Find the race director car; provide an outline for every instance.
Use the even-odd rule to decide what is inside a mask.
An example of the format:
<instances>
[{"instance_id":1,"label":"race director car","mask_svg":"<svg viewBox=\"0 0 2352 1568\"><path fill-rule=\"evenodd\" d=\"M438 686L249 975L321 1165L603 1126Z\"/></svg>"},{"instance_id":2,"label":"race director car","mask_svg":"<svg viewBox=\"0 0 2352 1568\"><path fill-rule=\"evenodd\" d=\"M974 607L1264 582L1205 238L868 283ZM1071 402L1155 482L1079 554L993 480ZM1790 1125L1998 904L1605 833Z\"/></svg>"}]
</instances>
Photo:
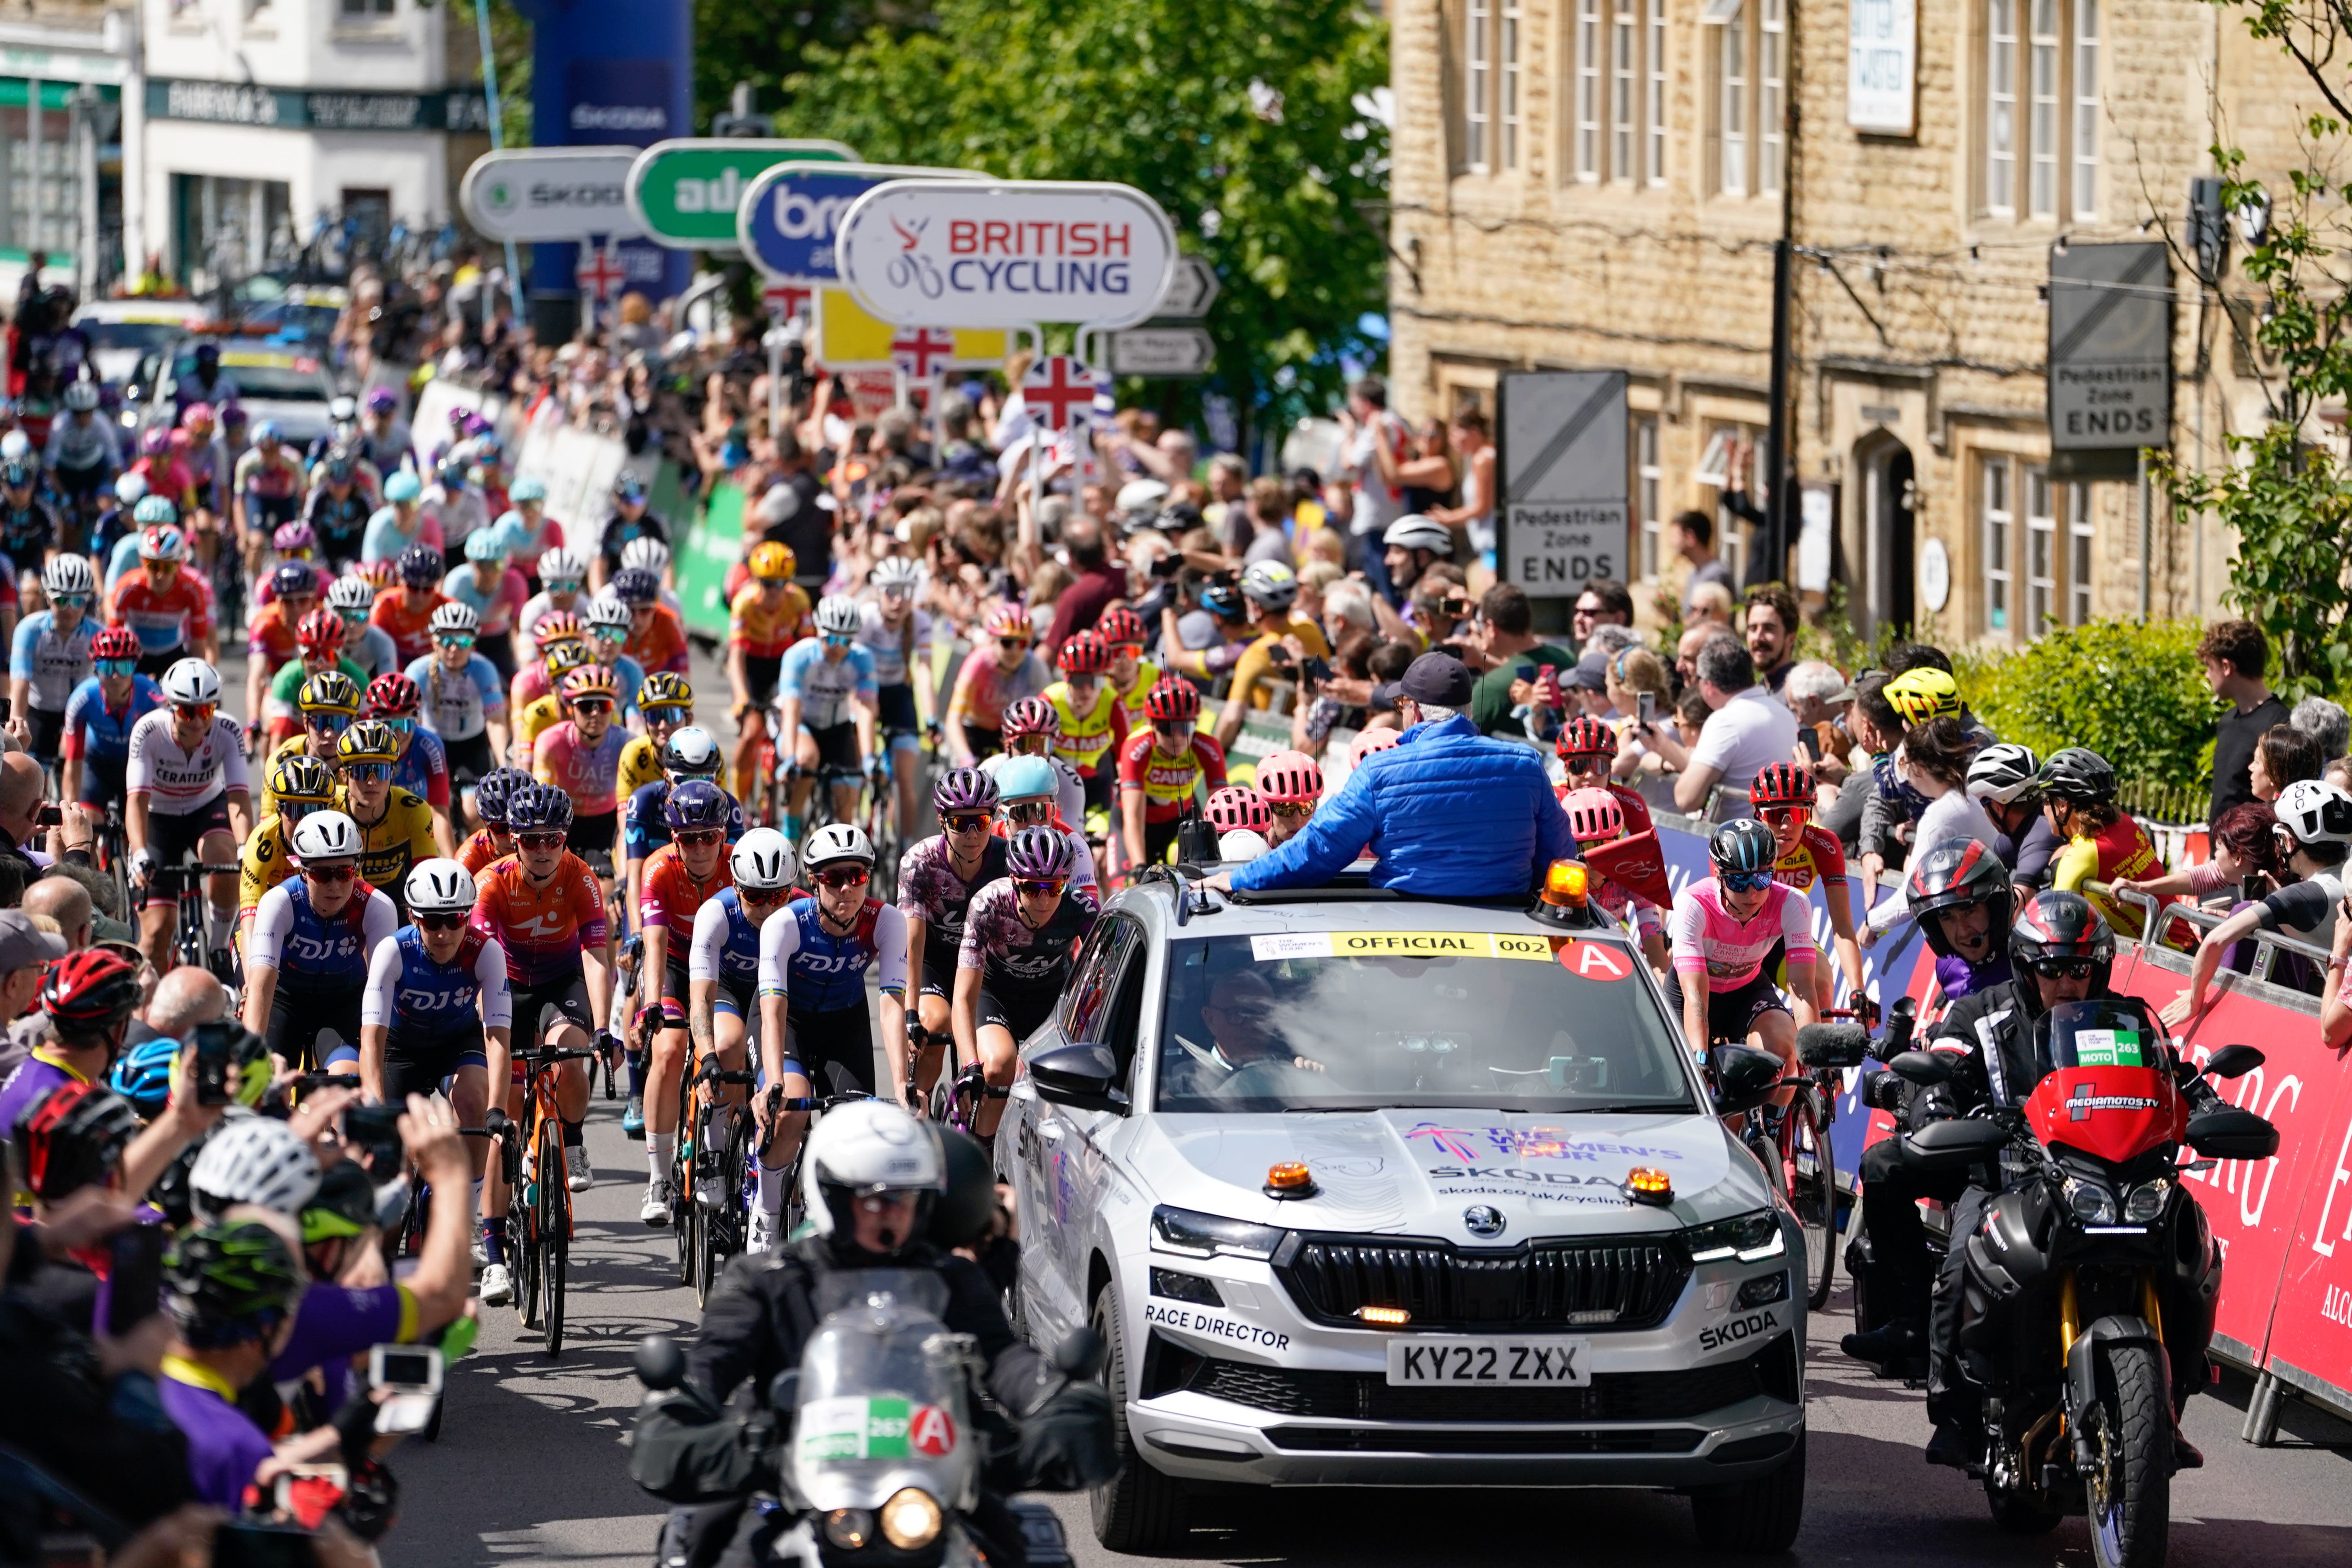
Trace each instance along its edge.
<instances>
[{"instance_id":1,"label":"race director car","mask_svg":"<svg viewBox=\"0 0 2352 1568\"><path fill-rule=\"evenodd\" d=\"M1759 1102L1778 1064L1744 1047L1720 1064L1721 1097L1684 1047L1643 956L1623 932L1567 895L1553 903L1410 900L1361 884L1215 897L1162 871L1114 899L1090 933L1055 1017L1028 1040L995 1151L1024 1216L1018 1307L1031 1338L1046 1344L1087 1323L1106 1336L1122 1467L1091 1499L1097 1535L1114 1550L1159 1551L1179 1537L1192 1483L1653 1488L1687 1492L1701 1541L1727 1551L1781 1551L1798 1531L1804 1488L1802 1239L1755 1162L1728 1138L1718 1115Z\"/></svg>"}]
</instances>

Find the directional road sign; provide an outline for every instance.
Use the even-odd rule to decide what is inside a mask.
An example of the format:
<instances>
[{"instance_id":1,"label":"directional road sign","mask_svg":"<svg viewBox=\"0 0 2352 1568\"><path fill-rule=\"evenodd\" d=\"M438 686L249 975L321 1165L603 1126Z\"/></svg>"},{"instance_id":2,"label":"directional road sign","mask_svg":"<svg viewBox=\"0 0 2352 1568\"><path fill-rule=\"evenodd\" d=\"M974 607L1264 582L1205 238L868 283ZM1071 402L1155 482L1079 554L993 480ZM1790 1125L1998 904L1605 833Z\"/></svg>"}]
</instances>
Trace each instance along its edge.
<instances>
[{"instance_id":1,"label":"directional road sign","mask_svg":"<svg viewBox=\"0 0 2352 1568\"><path fill-rule=\"evenodd\" d=\"M1215 270L1202 258L1190 254L1180 257L1172 281L1157 311L1160 316L1175 319L1195 319L1207 315L1222 287Z\"/></svg>"},{"instance_id":2,"label":"directional road sign","mask_svg":"<svg viewBox=\"0 0 2352 1568\"><path fill-rule=\"evenodd\" d=\"M1214 347L1209 333L1200 327L1181 325L1151 325L1112 332L1109 337L1108 368L1114 375L1158 377L1187 377L1205 374L1213 363Z\"/></svg>"}]
</instances>

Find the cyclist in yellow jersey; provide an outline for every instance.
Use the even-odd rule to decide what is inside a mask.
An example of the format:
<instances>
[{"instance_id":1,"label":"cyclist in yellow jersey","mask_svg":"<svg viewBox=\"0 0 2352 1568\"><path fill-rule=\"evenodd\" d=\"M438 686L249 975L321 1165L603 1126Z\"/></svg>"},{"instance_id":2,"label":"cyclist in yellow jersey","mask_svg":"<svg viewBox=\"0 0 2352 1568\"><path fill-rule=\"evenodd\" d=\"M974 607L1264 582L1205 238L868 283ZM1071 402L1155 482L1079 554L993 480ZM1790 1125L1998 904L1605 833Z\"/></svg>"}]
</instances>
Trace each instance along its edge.
<instances>
[{"instance_id":1,"label":"cyclist in yellow jersey","mask_svg":"<svg viewBox=\"0 0 2352 1568\"><path fill-rule=\"evenodd\" d=\"M357 718L363 699L358 685L340 670L327 670L304 680L297 699L303 731L279 744L262 765L263 788L256 807L257 818L278 810L274 783L280 764L293 758L306 756L316 760L331 772L335 764L337 742Z\"/></svg>"},{"instance_id":2,"label":"cyclist in yellow jersey","mask_svg":"<svg viewBox=\"0 0 2352 1568\"><path fill-rule=\"evenodd\" d=\"M275 811L262 816L254 834L243 847L240 855L238 940L241 952L244 933L262 896L291 876L290 844L293 827L311 811L332 806L335 799L335 777L328 764L314 757L297 754L275 762L265 786L277 804Z\"/></svg>"},{"instance_id":3,"label":"cyclist in yellow jersey","mask_svg":"<svg viewBox=\"0 0 2352 1568\"><path fill-rule=\"evenodd\" d=\"M1064 643L1055 660L1064 679L1046 687L1042 696L1054 709L1060 727L1053 752L1079 773L1087 810L1108 810L1115 795L1118 749L1126 740L1127 729L1118 693L1104 678L1110 663L1108 649L1097 633L1081 630Z\"/></svg>"},{"instance_id":4,"label":"cyclist in yellow jersey","mask_svg":"<svg viewBox=\"0 0 2352 1568\"><path fill-rule=\"evenodd\" d=\"M1146 700L1162 673L1159 666L1142 656L1148 634L1141 617L1125 605L1114 605L1104 611L1095 629L1109 649L1110 662L1106 678L1118 699L1128 732L1133 734L1150 727Z\"/></svg>"},{"instance_id":5,"label":"cyclist in yellow jersey","mask_svg":"<svg viewBox=\"0 0 2352 1568\"><path fill-rule=\"evenodd\" d=\"M625 805L641 786L664 777L659 760L661 748L672 733L690 720L693 697L690 683L672 671L657 671L643 679L637 696L637 708L645 721L646 731L630 739L624 748L619 763L617 798Z\"/></svg>"},{"instance_id":6,"label":"cyclist in yellow jersey","mask_svg":"<svg viewBox=\"0 0 2352 1568\"><path fill-rule=\"evenodd\" d=\"M733 715L739 732L734 771L734 793L740 800L753 800L757 758L767 735L767 712L776 699L783 657L794 644L814 633L813 613L805 592L795 584L796 558L790 547L771 540L754 547L745 561L751 576L730 601L728 667ZM779 753L790 757L794 742L786 736L776 744Z\"/></svg>"},{"instance_id":7,"label":"cyclist in yellow jersey","mask_svg":"<svg viewBox=\"0 0 2352 1568\"><path fill-rule=\"evenodd\" d=\"M378 721L365 721L352 726L337 744L340 782L334 805L352 818L362 836L358 865L362 878L391 897L404 917L405 877L412 866L438 857L433 812L425 798L392 785L392 774L398 759L398 742L391 729Z\"/></svg>"},{"instance_id":8,"label":"cyclist in yellow jersey","mask_svg":"<svg viewBox=\"0 0 2352 1568\"><path fill-rule=\"evenodd\" d=\"M2117 783L2112 766L2100 755L2084 748L2069 746L2046 758L2035 780L2043 793L2047 820L2066 844L2050 865L2053 889L2081 893L2120 935L2137 938L2145 925L2142 910L2114 898L2107 890L2119 879L2147 880L2163 874L2167 868L2145 828L2114 804Z\"/></svg>"}]
</instances>

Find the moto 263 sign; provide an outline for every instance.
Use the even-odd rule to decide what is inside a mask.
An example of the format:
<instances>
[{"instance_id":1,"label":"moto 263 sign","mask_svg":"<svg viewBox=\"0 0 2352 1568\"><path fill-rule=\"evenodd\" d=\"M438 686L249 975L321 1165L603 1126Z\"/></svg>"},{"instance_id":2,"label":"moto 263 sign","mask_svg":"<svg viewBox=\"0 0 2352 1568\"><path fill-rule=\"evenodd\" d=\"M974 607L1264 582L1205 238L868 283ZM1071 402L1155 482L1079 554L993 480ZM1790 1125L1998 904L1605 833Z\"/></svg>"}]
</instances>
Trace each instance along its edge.
<instances>
[{"instance_id":1,"label":"moto 263 sign","mask_svg":"<svg viewBox=\"0 0 2352 1568\"><path fill-rule=\"evenodd\" d=\"M917 326L1013 327L1047 321L1114 328L1137 324L1152 315L1171 280L1178 258L1171 225L1155 201L1132 187L1108 183L927 180L893 180L861 195L837 227L836 261L843 279L862 306L883 321Z\"/></svg>"}]
</instances>

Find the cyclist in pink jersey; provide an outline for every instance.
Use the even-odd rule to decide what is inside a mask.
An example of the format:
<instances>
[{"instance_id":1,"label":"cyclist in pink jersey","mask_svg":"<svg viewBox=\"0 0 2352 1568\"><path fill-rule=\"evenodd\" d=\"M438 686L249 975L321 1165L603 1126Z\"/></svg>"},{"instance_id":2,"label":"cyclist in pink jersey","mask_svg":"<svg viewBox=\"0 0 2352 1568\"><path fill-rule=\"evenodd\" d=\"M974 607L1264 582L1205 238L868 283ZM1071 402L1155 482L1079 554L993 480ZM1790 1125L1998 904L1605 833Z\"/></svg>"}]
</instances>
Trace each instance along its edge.
<instances>
[{"instance_id":1,"label":"cyclist in pink jersey","mask_svg":"<svg viewBox=\"0 0 2352 1568\"><path fill-rule=\"evenodd\" d=\"M1665 984L1669 1003L1679 1011L1689 1047L1701 1053L1715 1040L1746 1041L1792 1062L1797 1027L1817 1021L1811 967L1820 962L1806 897L1773 877L1778 842L1770 828L1751 817L1718 826L1709 844L1717 876L1695 883L1676 897L1667 925L1674 973ZM1775 987L1772 972L1781 955L1791 972L1793 1005ZM1782 1090L1774 1100L1784 1104L1789 1091Z\"/></svg>"},{"instance_id":2,"label":"cyclist in pink jersey","mask_svg":"<svg viewBox=\"0 0 2352 1568\"><path fill-rule=\"evenodd\" d=\"M570 717L541 732L534 742L533 773L538 782L562 789L573 805L568 847L593 868L610 891L617 835L617 784L620 756L629 736L614 721L617 697L613 674L607 667L591 664L573 670L566 677L562 697Z\"/></svg>"}]
</instances>

